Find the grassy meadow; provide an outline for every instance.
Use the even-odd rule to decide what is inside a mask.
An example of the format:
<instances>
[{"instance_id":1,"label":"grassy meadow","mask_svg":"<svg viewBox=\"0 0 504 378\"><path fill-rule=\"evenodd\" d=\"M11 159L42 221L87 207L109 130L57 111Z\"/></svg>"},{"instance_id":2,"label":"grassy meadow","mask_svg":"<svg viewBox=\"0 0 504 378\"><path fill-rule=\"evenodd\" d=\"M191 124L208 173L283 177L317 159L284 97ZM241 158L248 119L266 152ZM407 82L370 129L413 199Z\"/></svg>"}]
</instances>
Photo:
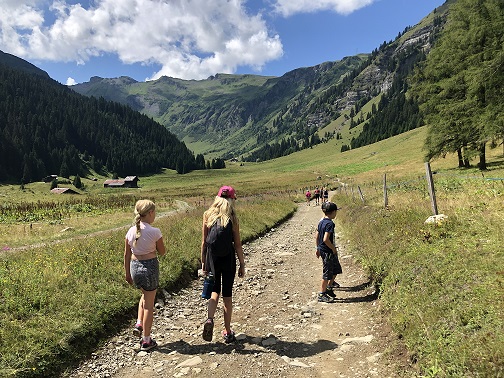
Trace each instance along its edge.
<instances>
[{"instance_id":1,"label":"grassy meadow","mask_svg":"<svg viewBox=\"0 0 504 378\"><path fill-rule=\"evenodd\" d=\"M198 265L201 216L221 185L234 185L238 196L237 204L243 240L251 240L292 214L306 187L328 186L336 191L334 200L345 208L338 213L337 225L354 256L366 269L380 290L384 313L398 336L405 343L421 377L504 377L503 281L504 209L504 157L502 147L486 151L490 169L482 173L476 169L458 169L455 155L432 162L439 212L449 217L438 226L423 223L432 214L426 182L422 147L427 129L420 128L372 145L340 154L341 141L335 140L289 156L261 163L227 163L227 168L179 175L172 171L149 177L140 177L140 189L104 189L101 181L82 180L86 187L81 196L69 197L50 194L48 184L32 183L24 187L0 186L0 203L18 205L17 209L28 208L28 220L21 221L21 215L3 215L0 227L0 312L4 321L0 331L0 377L51 377L90 351L102 339L133 319L139 293L123 280L122 254L125 229L132 221L133 203L140 198L152 198L164 214L179 208L182 200L190 206L174 215L157 217L155 225L163 231L168 252L161 260L162 287L174 290L193 275ZM389 205L383 205L383 178L386 173ZM26 204L39 204L37 212ZM363 193L364 202L359 198L358 189Z\"/></svg>"}]
</instances>

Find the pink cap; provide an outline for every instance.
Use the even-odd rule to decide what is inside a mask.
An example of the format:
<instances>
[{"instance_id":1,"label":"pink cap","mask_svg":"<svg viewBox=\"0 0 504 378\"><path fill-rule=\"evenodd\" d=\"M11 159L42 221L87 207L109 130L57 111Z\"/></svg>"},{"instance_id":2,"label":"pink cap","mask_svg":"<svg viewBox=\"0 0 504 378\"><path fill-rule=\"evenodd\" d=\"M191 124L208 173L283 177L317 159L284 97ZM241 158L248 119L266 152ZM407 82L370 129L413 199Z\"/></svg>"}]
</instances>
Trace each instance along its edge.
<instances>
[{"instance_id":1,"label":"pink cap","mask_svg":"<svg viewBox=\"0 0 504 378\"><path fill-rule=\"evenodd\" d=\"M218 196L224 198L229 198L236 199L235 190L230 186L223 186L219 189Z\"/></svg>"}]
</instances>

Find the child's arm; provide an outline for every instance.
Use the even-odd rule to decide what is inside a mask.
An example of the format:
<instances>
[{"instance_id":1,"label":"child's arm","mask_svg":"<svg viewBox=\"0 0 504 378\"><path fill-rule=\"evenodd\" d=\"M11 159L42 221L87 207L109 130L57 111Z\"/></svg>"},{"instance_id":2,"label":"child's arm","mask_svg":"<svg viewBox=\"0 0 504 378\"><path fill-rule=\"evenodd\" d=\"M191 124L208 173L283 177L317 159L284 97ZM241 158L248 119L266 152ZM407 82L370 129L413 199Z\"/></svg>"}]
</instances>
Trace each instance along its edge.
<instances>
[{"instance_id":1,"label":"child's arm","mask_svg":"<svg viewBox=\"0 0 504 378\"><path fill-rule=\"evenodd\" d=\"M134 283L133 282L130 271L130 264L132 252L129 244L127 239L125 239L124 260L125 277L126 281L130 284Z\"/></svg>"},{"instance_id":2,"label":"child's arm","mask_svg":"<svg viewBox=\"0 0 504 378\"><path fill-rule=\"evenodd\" d=\"M239 264L238 275L240 277L244 277L245 273L245 268L244 255L242 247L241 238L239 228L239 224L237 223L238 224L233 224L233 242L235 250L239 260Z\"/></svg>"},{"instance_id":3,"label":"child's arm","mask_svg":"<svg viewBox=\"0 0 504 378\"><path fill-rule=\"evenodd\" d=\"M162 237L156 241L156 249L159 255L161 256L165 255L166 251L165 245L164 244L163 237Z\"/></svg>"},{"instance_id":4,"label":"child's arm","mask_svg":"<svg viewBox=\"0 0 504 378\"><path fill-rule=\"evenodd\" d=\"M206 266L206 239L208 232L208 228L206 224L207 220L205 216L203 216L202 229L201 253L201 258L202 270L204 273L208 273L208 268L210 268Z\"/></svg>"},{"instance_id":5,"label":"child's arm","mask_svg":"<svg viewBox=\"0 0 504 378\"><path fill-rule=\"evenodd\" d=\"M316 251L316 255L318 259L320 256L320 251L318 249L318 241L319 233L317 229L315 236Z\"/></svg>"},{"instance_id":6,"label":"child's arm","mask_svg":"<svg viewBox=\"0 0 504 378\"><path fill-rule=\"evenodd\" d=\"M325 231L323 240L326 245L332 250L335 255L337 254L337 250L335 246L331 241L331 237L330 239L331 233Z\"/></svg>"}]
</instances>

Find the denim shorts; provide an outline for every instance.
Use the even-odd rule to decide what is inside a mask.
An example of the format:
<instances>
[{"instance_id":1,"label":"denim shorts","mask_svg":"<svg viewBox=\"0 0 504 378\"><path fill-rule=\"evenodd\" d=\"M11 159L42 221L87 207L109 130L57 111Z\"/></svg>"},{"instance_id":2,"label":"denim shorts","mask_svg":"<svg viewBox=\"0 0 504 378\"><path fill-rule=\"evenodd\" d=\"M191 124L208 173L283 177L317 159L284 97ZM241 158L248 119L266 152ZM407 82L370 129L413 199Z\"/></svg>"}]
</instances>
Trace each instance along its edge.
<instances>
[{"instance_id":1,"label":"denim shorts","mask_svg":"<svg viewBox=\"0 0 504 378\"><path fill-rule=\"evenodd\" d=\"M146 291L152 291L157 289L159 284L159 262L157 258L154 258L146 260L140 260L132 259L130 262L130 272L135 286Z\"/></svg>"}]
</instances>

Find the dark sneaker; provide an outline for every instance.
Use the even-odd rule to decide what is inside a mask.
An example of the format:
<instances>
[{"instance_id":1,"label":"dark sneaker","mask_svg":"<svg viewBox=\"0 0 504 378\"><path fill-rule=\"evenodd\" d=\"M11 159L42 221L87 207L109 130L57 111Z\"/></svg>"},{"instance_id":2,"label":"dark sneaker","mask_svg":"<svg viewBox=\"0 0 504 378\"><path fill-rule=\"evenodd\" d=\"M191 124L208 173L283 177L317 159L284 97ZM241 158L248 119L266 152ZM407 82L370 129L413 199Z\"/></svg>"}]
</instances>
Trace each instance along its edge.
<instances>
[{"instance_id":1,"label":"dark sneaker","mask_svg":"<svg viewBox=\"0 0 504 378\"><path fill-rule=\"evenodd\" d=\"M335 302L334 301L334 299L332 297L325 293L319 293L318 296L318 302L331 303Z\"/></svg>"},{"instance_id":2,"label":"dark sneaker","mask_svg":"<svg viewBox=\"0 0 504 378\"><path fill-rule=\"evenodd\" d=\"M328 289L333 289L338 288L341 286L336 282L331 283L333 284L328 285Z\"/></svg>"},{"instance_id":3,"label":"dark sneaker","mask_svg":"<svg viewBox=\"0 0 504 378\"><path fill-rule=\"evenodd\" d=\"M336 299L336 295L333 291L333 290L328 288L325 292L325 294L327 294L329 296L334 299L335 297Z\"/></svg>"},{"instance_id":4,"label":"dark sneaker","mask_svg":"<svg viewBox=\"0 0 504 378\"><path fill-rule=\"evenodd\" d=\"M135 325L132 332L134 336L140 337L142 336L143 328L140 324L135 324Z\"/></svg>"},{"instance_id":5,"label":"dark sneaker","mask_svg":"<svg viewBox=\"0 0 504 378\"><path fill-rule=\"evenodd\" d=\"M236 341L235 333L232 331L229 333L225 333L227 332L223 331L223 335L224 341L226 344L231 343Z\"/></svg>"},{"instance_id":6,"label":"dark sneaker","mask_svg":"<svg viewBox=\"0 0 504 378\"><path fill-rule=\"evenodd\" d=\"M141 342L141 346L140 350L143 351L148 351L158 346L155 340L151 338L149 342Z\"/></svg>"},{"instance_id":7,"label":"dark sneaker","mask_svg":"<svg viewBox=\"0 0 504 378\"><path fill-rule=\"evenodd\" d=\"M214 324L213 319L208 318L203 327L203 332L202 336L205 341L212 341L213 336L213 332Z\"/></svg>"}]
</instances>

